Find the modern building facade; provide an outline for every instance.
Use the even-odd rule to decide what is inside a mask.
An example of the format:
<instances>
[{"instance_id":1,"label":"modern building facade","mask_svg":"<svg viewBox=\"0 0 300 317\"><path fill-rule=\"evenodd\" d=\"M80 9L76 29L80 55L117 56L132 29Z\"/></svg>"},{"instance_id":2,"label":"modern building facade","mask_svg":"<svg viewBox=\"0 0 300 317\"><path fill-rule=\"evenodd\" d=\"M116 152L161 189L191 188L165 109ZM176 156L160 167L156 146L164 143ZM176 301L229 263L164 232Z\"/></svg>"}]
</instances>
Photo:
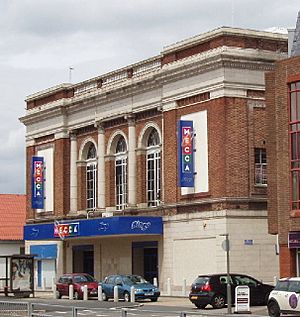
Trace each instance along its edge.
<instances>
[{"instance_id":1,"label":"modern building facade","mask_svg":"<svg viewBox=\"0 0 300 317\"><path fill-rule=\"evenodd\" d=\"M300 199L299 157L300 153L299 125L300 117L300 13L299 13L291 49L291 57L284 60L276 62L274 71L270 72L266 74L266 99L267 103L268 133L267 151L268 155L268 180L269 202L268 206L269 218L269 233L278 235L280 262L280 276L300 276L300 207L299 203Z\"/></svg>"},{"instance_id":2,"label":"modern building facade","mask_svg":"<svg viewBox=\"0 0 300 317\"><path fill-rule=\"evenodd\" d=\"M20 119L26 128L27 172L27 223L25 227L26 253L51 252L53 273L87 271L99 279L113 273L135 273L144 275L148 279L157 278L163 292L180 293L184 283L190 284L198 274L226 271L226 254L222 248L225 233L229 235L231 271L251 274L270 283L278 272L278 256L275 249L276 238L267 233L267 200L266 113L264 72L274 70L274 62L287 57L287 36L280 34L224 27L165 47L159 55L98 77L76 84L63 84L37 93L28 97L26 115Z\"/></svg>"}]
</instances>

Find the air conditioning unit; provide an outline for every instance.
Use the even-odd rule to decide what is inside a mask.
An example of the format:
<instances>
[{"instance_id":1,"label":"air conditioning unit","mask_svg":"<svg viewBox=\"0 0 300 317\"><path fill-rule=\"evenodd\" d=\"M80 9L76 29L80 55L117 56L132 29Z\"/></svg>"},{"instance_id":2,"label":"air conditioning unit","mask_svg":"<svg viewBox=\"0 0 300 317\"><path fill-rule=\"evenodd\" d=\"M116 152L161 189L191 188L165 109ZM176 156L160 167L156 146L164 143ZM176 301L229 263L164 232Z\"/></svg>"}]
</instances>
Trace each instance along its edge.
<instances>
[{"instance_id":1,"label":"air conditioning unit","mask_svg":"<svg viewBox=\"0 0 300 317\"><path fill-rule=\"evenodd\" d=\"M113 212L103 212L102 215L103 219L105 217L113 217Z\"/></svg>"}]
</instances>

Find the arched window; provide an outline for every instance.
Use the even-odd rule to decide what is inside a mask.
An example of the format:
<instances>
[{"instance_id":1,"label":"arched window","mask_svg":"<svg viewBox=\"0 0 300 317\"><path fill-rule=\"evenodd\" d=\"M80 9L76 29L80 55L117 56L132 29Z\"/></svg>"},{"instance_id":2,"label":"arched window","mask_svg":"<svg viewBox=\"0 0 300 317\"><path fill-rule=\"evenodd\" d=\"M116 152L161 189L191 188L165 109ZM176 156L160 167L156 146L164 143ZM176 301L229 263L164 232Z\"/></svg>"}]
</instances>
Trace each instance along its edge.
<instances>
[{"instance_id":1,"label":"arched window","mask_svg":"<svg viewBox=\"0 0 300 317\"><path fill-rule=\"evenodd\" d=\"M97 205L97 170L96 149L94 143L90 143L88 149L87 148L86 165L86 192L87 206L87 210L92 210L96 209Z\"/></svg>"},{"instance_id":2,"label":"arched window","mask_svg":"<svg viewBox=\"0 0 300 317\"><path fill-rule=\"evenodd\" d=\"M127 204L127 146L125 140L123 136L121 136L118 141L116 146L115 161L115 172L116 194L116 209L119 210L125 209L125 208Z\"/></svg>"},{"instance_id":3,"label":"arched window","mask_svg":"<svg viewBox=\"0 0 300 317\"><path fill-rule=\"evenodd\" d=\"M157 206L160 204L161 196L161 159L160 140L159 135L156 129L152 129L148 137L147 144L147 169L146 173L147 173L146 177L147 181L147 198L148 206Z\"/></svg>"}]
</instances>

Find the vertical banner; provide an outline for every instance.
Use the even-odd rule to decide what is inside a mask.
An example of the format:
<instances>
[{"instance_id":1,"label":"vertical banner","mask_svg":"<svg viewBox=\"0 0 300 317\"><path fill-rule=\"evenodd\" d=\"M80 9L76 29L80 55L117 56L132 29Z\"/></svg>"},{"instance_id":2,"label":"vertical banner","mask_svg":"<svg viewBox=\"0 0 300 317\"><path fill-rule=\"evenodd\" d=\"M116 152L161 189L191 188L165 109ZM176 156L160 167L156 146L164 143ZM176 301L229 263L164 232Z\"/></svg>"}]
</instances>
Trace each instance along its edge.
<instances>
[{"instance_id":1,"label":"vertical banner","mask_svg":"<svg viewBox=\"0 0 300 317\"><path fill-rule=\"evenodd\" d=\"M43 209L44 207L44 177L43 173L44 165L44 161L43 157L32 157L32 208L35 209Z\"/></svg>"},{"instance_id":2,"label":"vertical banner","mask_svg":"<svg viewBox=\"0 0 300 317\"><path fill-rule=\"evenodd\" d=\"M193 121L188 121L180 120L178 124L178 159L179 165L178 163L179 173L179 187L194 187L194 159L193 136Z\"/></svg>"}]
</instances>

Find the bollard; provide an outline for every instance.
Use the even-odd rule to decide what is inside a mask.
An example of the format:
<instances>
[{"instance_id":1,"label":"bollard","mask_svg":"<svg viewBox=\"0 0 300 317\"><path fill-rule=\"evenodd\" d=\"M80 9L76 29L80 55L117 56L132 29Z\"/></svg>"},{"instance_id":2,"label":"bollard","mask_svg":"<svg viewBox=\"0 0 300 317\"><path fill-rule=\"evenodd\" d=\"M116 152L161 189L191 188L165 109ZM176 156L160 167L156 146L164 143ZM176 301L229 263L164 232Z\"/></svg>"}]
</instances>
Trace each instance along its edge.
<instances>
[{"instance_id":1,"label":"bollard","mask_svg":"<svg viewBox=\"0 0 300 317\"><path fill-rule=\"evenodd\" d=\"M72 307L72 317L77 317L77 314L78 308L74 307Z\"/></svg>"},{"instance_id":2,"label":"bollard","mask_svg":"<svg viewBox=\"0 0 300 317\"><path fill-rule=\"evenodd\" d=\"M182 296L184 296L185 298L186 294L186 279L183 279L182 292Z\"/></svg>"},{"instance_id":3,"label":"bollard","mask_svg":"<svg viewBox=\"0 0 300 317\"><path fill-rule=\"evenodd\" d=\"M88 300L88 289L87 285L84 285L83 288L83 300Z\"/></svg>"},{"instance_id":4,"label":"bollard","mask_svg":"<svg viewBox=\"0 0 300 317\"><path fill-rule=\"evenodd\" d=\"M170 296L171 296L171 279L169 278L167 278L167 295Z\"/></svg>"},{"instance_id":5,"label":"bollard","mask_svg":"<svg viewBox=\"0 0 300 317\"><path fill-rule=\"evenodd\" d=\"M185 312L181 312L180 315L180 317L186 317L186 313Z\"/></svg>"},{"instance_id":6,"label":"bollard","mask_svg":"<svg viewBox=\"0 0 300 317\"><path fill-rule=\"evenodd\" d=\"M122 316L123 317L127 317L127 310L123 308L122 311L121 317Z\"/></svg>"},{"instance_id":7,"label":"bollard","mask_svg":"<svg viewBox=\"0 0 300 317\"><path fill-rule=\"evenodd\" d=\"M69 286L69 299L73 300L74 296L74 288L72 284L70 285Z\"/></svg>"},{"instance_id":8,"label":"bollard","mask_svg":"<svg viewBox=\"0 0 300 317\"><path fill-rule=\"evenodd\" d=\"M57 294L56 285L54 285L56 284L52 285L52 288L53 298L56 299L58 298Z\"/></svg>"},{"instance_id":9,"label":"bollard","mask_svg":"<svg viewBox=\"0 0 300 317\"><path fill-rule=\"evenodd\" d=\"M131 289L130 296L130 302L134 303L135 301L135 290L134 286L131 286L130 291Z\"/></svg>"},{"instance_id":10,"label":"bollard","mask_svg":"<svg viewBox=\"0 0 300 317\"><path fill-rule=\"evenodd\" d=\"M118 290L118 286L114 286L114 302L118 302L119 301Z\"/></svg>"},{"instance_id":11,"label":"bollard","mask_svg":"<svg viewBox=\"0 0 300 317\"><path fill-rule=\"evenodd\" d=\"M29 303L28 308L28 316L31 317L33 313L33 303Z\"/></svg>"},{"instance_id":12,"label":"bollard","mask_svg":"<svg viewBox=\"0 0 300 317\"><path fill-rule=\"evenodd\" d=\"M98 287L98 301L103 301L102 287L100 284Z\"/></svg>"},{"instance_id":13,"label":"bollard","mask_svg":"<svg viewBox=\"0 0 300 317\"><path fill-rule=\"evenodd\" d=\"M154 277L153 280L153 284L156 288L158 285L158 281L156 277Z\"/></svg>"}]
</instances>

